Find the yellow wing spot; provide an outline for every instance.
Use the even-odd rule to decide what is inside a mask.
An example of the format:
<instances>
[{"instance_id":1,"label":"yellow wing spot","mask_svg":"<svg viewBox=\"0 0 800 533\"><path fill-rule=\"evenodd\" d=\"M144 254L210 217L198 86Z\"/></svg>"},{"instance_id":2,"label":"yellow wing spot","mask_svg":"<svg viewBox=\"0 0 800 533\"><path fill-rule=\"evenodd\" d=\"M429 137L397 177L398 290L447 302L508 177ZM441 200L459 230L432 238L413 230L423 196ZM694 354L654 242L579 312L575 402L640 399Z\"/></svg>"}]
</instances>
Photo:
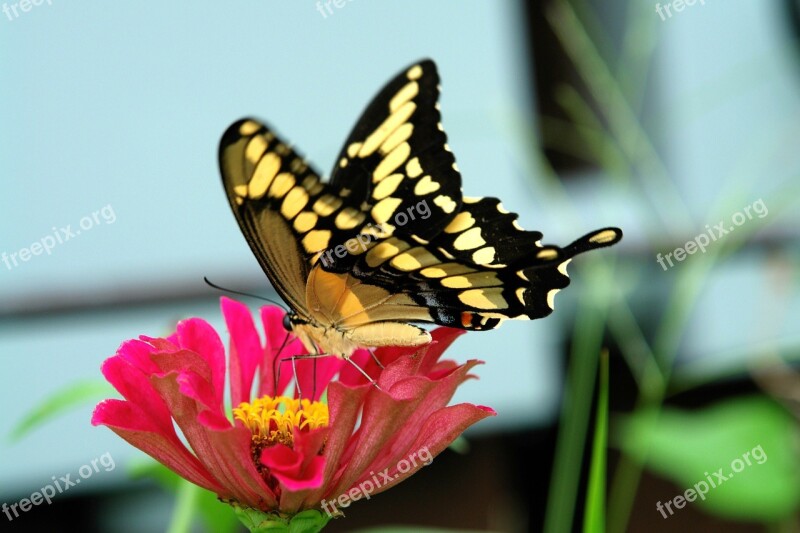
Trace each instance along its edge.
<instances>
[{"instance_id":1,"label":"yellow wing spot","mask_svg":"<svg viewBox=\"0 0 800 533\"><path fill-rule=\"evenodd\" d=\"M409 142L403 142L388 154L384 158L375 169L373 173L373 181L375 184L391 174L407 160L411 152Z\"/></svg>"},{"instance_id":2,"label":"yellow wing spot","mask_svg":"<svg viewBox=\"0 0 800 533\"><path fill-rule=\"evenodd\" d=\"M237 185L233 187L233 190L235 194L239 197L243 197L247 196L248 192L248 185L242 184L241 185Z\"/></svg>"},{"instance_id":3,"label":"yellow wing spot","mask_svg":"<svg viewBox=\"0 0 800 533\"><path fill-rule=\"evenodd\" d=\"M443 123L439 122L437 124L437 129L440 131L444 131Z\"/></svg>"},{"instance_id":4,"label":"yellow wing spot","mask_svg":"<svg viewBox=\"0 0 800 533\"><path fill-rule=\"evenodd\" d=\"M391 238L388 240L380 243L372 248L367 252L366 259L367 264L373 269L390 258L409 248L409 245L403 241L395 238Z\"/></svg>"},{"instance_id":5,"label":"yellow wing spot","mask_svg":"<svg viewBox=\"0 0 800 533\"><path fill-rule=\"evenodd\" d=\"M299 186L295 186L285 197L281 206L281 212L285 218L289 220L293 218L307 205L309 197L307 191Z\"/></svg>"},{"instance_id":6,"label":"yellow wing spot","mask_svg":"<svg viewBox=\"0 0 800 533\"><path fill-rule=\"evenodd\" d=\"M526 305L525 299L524 297L526 289L525 287L521 287L516 290L516 295L519 301L523 306Z\"/></svg>"},{"instance_id":7,"label":"yellow wing spot","mask_svg":"<svg viewBox=\"0 0 800 533\"><path fill-rule=\"evenodd\" d=\"M239 197L236 197L235 199L236 205L242 205L244 201L243 198Z\"/></svg>"},{"instance_id":8,"label":"yellow wing spot","mask_svg":"<svg viewBox=\"0 0 800 533\"><path fill-rule=\"evenodd\" d=\"M510 212L502 205L499 201L496 207L498 212L502 214L507 214Z\"/></svg>"},{"instance_id":9,"label":"yellow wing spot","mask_svg":"<svg viewBox=\"0 0 800 533\"><path fill-rule=\"evenodd\" d=\"M421 179L417 183L414 189L414 193L419 196L422 196L439 190L441 186L438 182L434 182L428 174Z\"/></svg>"},{"instance_id":10,"label":"yellow wing spot","mask_svg":"<svg viewBox=\"0 0 800 533\"><path fill-rule=\"evenodd\" d=\"M439 195L432 201L437 205L446 213L452 213L457 206L456 202L452 200L452 198L446 195Z\"/></svg>"},{"instance_id":11,"label":"yellow wing spot","mask_svg":"<svg viewBox=\"0 0 800 533\"><path fill-rule=\"evenodd\" d=\"M472 204L477 203L484 198L480 197L468 197L464 196L462 201L466 204Z\"/></svg>"},{"instance_id":12,"label":"yellow wing spot","mask_svg":"<svg viewBox=\"0 0 800 533\"><path fill-rule=\"evenodd\" d=\"M239 131L240 135L248 136L253 134L260 129L261 125L256 122L251 120L247 120L240 125Z\"/></svg>"},{"instance_id":13,"label":"yellow wing spot","mask_svg":"<svg viewBox=\"0 0 800 533\"><path fill-rule=\"evenodd\" d=\"M419 86L416 81L411 81L403 86L392 98L389 103L389 108L392 113L398 108L413 98L418 94Z\"/></svg>"},{"instance_id":14,"label":"yellow wing spot","mask_svg":"<svg viewBox=\"0 0 800 533\"><path fill-rule=\"evenodd\" d=\"M324 186L320 181L318 177L312 175L307 177L303 180L302 185L308 192L310 196L315 196L323 190Z\"/></svg>"},{"instance_id":15,"label":"yellow wing spot","mask_svg":"<svg viewBox=\"0 0 800 533\"><path fill-rule=\"evenodd\" d=\"M422 174L422 169L418 158L415 157L409 161L406 165L406 173L408 177L412 178L416 178Z\"/></svg>"},{"instance_id":16,"label":"yellow wing spot","mask_svg":"<svg viewBox=\"0 0 800 533\"><path fill-rule=\"evenodd\" d=\"M470 212L464 211L455 216L451 222L444 228L444 232L449 234L461 232L471 227L475 223L475 219Z\"/></svg>"},{"instance_id":17,"label":"yellow wing spot","mask_svg":"<svg viewBox=\"0 0 800 533\"><path fill-rule=\"evenodd\" d=\"M475 264L481 265L485 265L490 263L494 260L495 256L495 248L490 246L482 248L473 253L472 259Z\"/></svg>"},{"instance_id":18,"label":"yellow wing spot","mask_svg":"<svg viewBox=\"0 0 800 533\"><path fill-rule=\"evenodd\" d=\"M362 144L363 143L357 142L350 144L347 149L347 155L351 158L355 158L361 148Z\"/></svg>"},{"instance_id":19,"label":"yellow wing spot","mask_svg":"<svg viewBox=\"0 0 800 533\"><path fill-rule=\"evenodd\" d=\"M318 220L318 214L308 211L304 211L297 216L294 221L294 229L300 233L304 233L315 227Z\"/></svg>"},{"instance_id":20,"label":"yellow wing spot","mask_svg":"<svg viewBox=\"0 0 800 533\"><path fill-rule=\"evenodd\" d=\"M314 211L321 216L329 216L341 206L343 202L342 199L330 194L326 194L320 198L314 203L313 208Z\"/></svg>"},{"instance_id":21,"label":"yellow wing spot","mask_svg":"<svg viewBox=\"0 0 800 533\"><path fill-rule=\"evenodd\" d=\"M373 191L372 196L375 200L381 200L391 195L397 188L404 178L403 174L397 173L391 175L380 181Z\"/></svg>"},{"instance_id":22,"label":"yellow wing spot","mask_svg":"<svg viewBox=\"0 0 800 533\"><path fill-rule=\"evenodd\" d=\"M442 247L438 247L437 250L449 260L454 260L455 258L449 251Z\"/></svg>"},{"instance_id":23,"label":"yellow wing spot","mask_svg":"<svg viewBox=\"0 0 800 533\"><path fill-rule=\"evenodd\" d=\"M281 143L279 143L274 149L276 153L277 153L282 156L288 155L289 154L291 150L289 146L285 144Z\"/></svg>"},{"instance_id":24,"label":"yellow wing spot","mask_svg":"<svg viewBox=\"0 0 800 533\"><path fill-rule=\"evenodd\" d=\"M416 247L408 251L398 255L393 258L390 264L394 267L404 271L413 271L430 265L439 263L439 259L437 258L424 248L420 247Z\"/></svg>"},{"instance_id":25,"label":"yellow wing spot","mask_svg":"<svg viewBox=\"0 0 800 533\"><path fill-rule=\"evenodd\" d=\"M420 244L425 245L429 244L430 241L429 241L418 236L412 234L411 236L413 240Z\"/></svg>"},{"instance_id":26,"label":"yellow wing spot","mask_svg":"<svg viewBox=\"0 0 800 533\"><path fill-rule=\"evenodd\" d=\"M277 173L281 164L281 158L276 154L272 153L268 153L260 160L256 166L252 177L248 185L248 196L252 199L258 199L263 197Z\"/></svg>"},{"instance_id":27,"label":"yellow wing spot","mask_svg":"<svg viewBox=\"0 0 800 533\"><path fill-rule=\"evenodd\" d=\"M380 201L372 208L371 213L374 220L380 224L389 220L394 213L396 209L402 202L402 200L398 198L389 197Z\"/></svg>"},{"instance_id":28,"label":"yellow wing spot","mask_svg":"<svg viewBox=\"0 0 800 533\"><path fill-rule=\"evenodd\" d=\"M248 196L255 201L264 196L281 166L281 158L275 154L269 153L262 158L258 163L248 184Z\"/></svg>"},{"instance_id":29,"label":"yellow wing spot","mask_svg":"<svg viewBox=\"0 0 800 533\"><path fill-rule=\"evenodd\" d=\"M570 258L558 265L558 271L565 276L569 277L569 275L567 271L567 268L572 259Z\"/></svg>"},{"instance_id":30,"label":"yellow wing spot","mask_svg":"<svg viewBox=\"0 0 800 533\"><path fill-rule=\"evenodd\" d=\"M487 310L496 309L503 309L509 307L502 295L502 288L489 288L487 289L472 289L461 292L458 297L461 302L474 308Z\"/></svg>"},{"instance_id":31,"label":"yellow wing spot","mask_svg":"<svg viewBox=\"0 0 800 533\"><path fill-rule=\"evenodd\" d=\"M525 231L523 227L519 224L517 220L513 220L512 223L513 227L518 230L521 231Z\"/></svg>"},{"instance_id":32,"label":"yellow wing spot","mask_svg":"<svg viewBox=\"0 0 800 533\"><path fill-rule=\"evenodd\" d=\"M454 242L454 247L458 250L468 250L477 248L483 246L486 242L481 235L481 227L474 227L460 234Z\"/></svg>"},{"instance_id":33,"label":"yellow wing spot","mask_svg":"<svg viewBox=\"0 0 800 533\"><path fill-rule=\"evenodd\" d=\"M407 70L406 77L410 80L415 80L419 79L422 75L423 71L421 65L416 65Z\"/></svg>"},{"instance_id":34,"label":"yellow wing spot","mask_svg":"<svg viewBox=\"0 0 800 533\"><path fill-rule=\"evenodd\" d=\"M266 150L268 145L265 139L261 136L254 136L248 143L245 152L245 157L250 163L255 164L259 160Z\"/></svg>"},{"instance_id":35,"label":"yellow wing spot","mask_svg":"<svg viewBox=\"0 0 800 533\"><path fill-rule=\"evenodd\" d=\"M551 289L547 294L547 305L552 309L554 309L554 301L555 295L561 290L559 289Z\"/></svg>"},{"instance_id":36,"label":"yellow wing spot","mask_svg":"<svg viewBox=\"0 0 800 533\"><path fill-rule=\"evenodd\" d=\"M393 112L379 125L377 129L366 138L358 153L358 157L363 158L367 157L373 153L387 138L392 133L402 124L406 123L416 109L416 104L413 102L407 102Z\"/></svg>"},{"instance_id":37,"label":"yellow wing spot","mask_svg":"<svg viewBox=\"0 0 800 533\"><path fill-rule=\"evenodd\" d=\"M525 274L524 271L520 270L521 271L517 271L517 275L523 280L527 282L529 282L530 281Z\"/></svg>"},{"instance_id":38,"label":"yellow wing spot","mask_svg":"<svg viewBox=\"0 0 800 533\"><path fill-rule=\"evenodd\" d=\"M370 235L375 237L379 239L388 237L392 235L395 228L393 225L387 223L383 223L379 225L369 225L360 232L365 235Z\"/></svg>"},{"instance_id":39,"label":"yellow wing spot","mask_svg":"<svg viewBox=\"0 0 800 533\"><path fill-rule=\"evenodd\" d=\"M476 272L465 275L457 275L445 278L441 282L443 286L450 288L490 287L500 286L504 283L498 278L496 272Z\"/></svg>"},{"instance_id":40,"label":"yellow wing spot","mask_svg":"<svg viewBox=\"0 0 800 533\"><path fill-rule=\"evenodd\" d=\"M293 175L284 171L276 176L269 190L269 195L278 198L286 194L295 184L295 179Z\"/></svg>"},{"instance_id":41,"label":"yellow wing spot","mask_svg":"<svg viewBox=\"0 0 800 533\"><path fill-rule=\"evenodd\" d=\"M349 160L345 157L342 157L339 163L340 168L346 168L347 165Z\"/></svg>"},{"instance_id":42,"label":"yellow wing spot","mask_svg":"<svg viewBox=\"0 0 800 533\"><path fill-rule=\"evenodd\" d=\"M332 234L330 230L312 230L303 238L302 243L304 247L310 254L327 248Z\"/></svg>"},{"instance_id":43,"label":"yellow wing spot","mask_svg":"<svg viewBox=\"0 0 800 533\"><path fill-rule=\"evenodd\" d=\"M589 242L597 244L604 244L615 240L618 236L617 232L613 230L604 230L598 233L597 233L589 238Z\"/></svg>"},{"instance_id":44,"label":"yellow wing spot","mask_svg":"<svg viewBox=\"0 0 800 533\"><path fill-rule=\"evenodd\" d=\"M430 278L439 278L464 274L475 272L475 270L465 265L454 263L449 263L433 267L429 267L422 270L419 272L424 276Z\"/></svg>"},{"instance_id":45,"label":"yellow wing spot","mask_svg":"<svg viewBox=\"0 0 800 533\"><path fill-rule=\"evenodd\" d=\"M459 167L458 167L456 162L453 162L452 165L452 169L457 172L460 172Z\"/></svg>"},{"instance_id":46,"label":"yellow wing spot","mask_svg":"<svg viewBox=\"0 0 800 533\"><path fill-rule=\"evenodd\" d=\"M472 287L472 284L468 277L464 276L453 276L442 279L441 283L444 287L453 288L468 288Z\"/></svg>"},{"instance_id":47,"label":"yellow wing spot","mask_svg":"<svg viewBox=\"0 0 800 533\"><path fill-rule=\"evenodd\" d=\"M544 260L551 260L557 258L558 254L557 250L550 248L544 248L537 253L536 258Z\"/></svg>"},{"instance_id":48,"label":"yellow wing spot","mask_svg":"<svg viewBox=\"0 0 800 533\"><path fill-rule=\"evenodd\" d=\"M396 129L381 145L379 151L382 154L386 154L390 152L399 145L399 144L408 140L413 132L414 127L412 123L407 122Z\"/></svg>"},{"instance_id":49,"label":"yellow wing spot","mask_svg":"<svg viewBox=\"0 0 800 533\"><path fill-rule=\"evenodd\" d=\"M346 230L354 228L363 222L365 218L365 214L357 209L351 207L347 207L339 213L335 219L335 224L338 229Z\"/></svg>"},{"instance_id":50,"label":"yellow wing spot","mask_svg":"<svg viewBox=\"0 0 800 533\"><path fill-rule=\"evenodd\" d=\"M301 174L305 171L306 167L305 163L302 159L298 158L294 158L290 164L290 171L296 174Z\"/></svg>"}]
</instances>

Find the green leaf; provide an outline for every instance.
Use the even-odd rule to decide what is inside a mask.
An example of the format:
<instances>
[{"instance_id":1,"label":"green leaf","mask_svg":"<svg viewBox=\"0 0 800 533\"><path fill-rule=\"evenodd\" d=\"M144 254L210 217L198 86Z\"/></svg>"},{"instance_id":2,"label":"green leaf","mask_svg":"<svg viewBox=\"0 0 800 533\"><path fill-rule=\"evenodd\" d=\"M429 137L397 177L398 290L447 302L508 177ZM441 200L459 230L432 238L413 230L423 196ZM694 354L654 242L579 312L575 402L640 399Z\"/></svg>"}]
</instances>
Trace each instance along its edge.
<instances>
[{"instance_id":1,"label":"green leaf","mask_svg":"<svg viewBox=\"0 0 800 533\"><path fill-rule=\"evenodd\" d=\"M291 516L274 513L265 513L251 508L247 508L234 505L233 509L239 519L248 529L252 533L316 533L322 530L332 517L319 510L307 510Z\"/></svg>"},{"instance_id":2,"label":"green leaf","mask_svg":"<svg viewBox=\"0 0 800 533\"><path fill-rule=\"evenodd\" d=\"M605 349L601 354L599 373L599 386L592 454L586 500L583 529L584 533L605 533L605 503L607 435L608 431L608 404L609 366L608 353Z\"/></svg>"},{"instance_id":3,"label":"green leaf","mask_svg":"<svg viewBox=\"0 0 800 533\"><path fill-rule=\"evenodd\" d=\"M114 389L105 380L91 380L72 384L47 397L40 403L26 414L22 420L14 427L9 436L11 441L17 441L29 433L34 429L60 416L82 404L97 402L115 394Z\"/></svg>"},{"instance_id":4,"label":"green leaf","mask_svg":"<svg viewBox=\"0 0 800 533\"><path fill-rule=\"evenodd\" d=\"M703 410L691 411L664 409L655 424L650 413L643 411L625 418L615 434L621 449L635 457L647 457L646 466L678 485L680 493L665 494L662 503L681 495L684 499L687 489L706 492L684 505L696 505L711 513L733 519L772 521L784 519L796 510L800 501L800 458L797 453L797 443L800 436L794 419L779 405L764 396L752 396L723 402ZM720 480L715 473L721 470L727 480ZM673 507L674 514L681 512Z\"/></svg>"}]
</instances>

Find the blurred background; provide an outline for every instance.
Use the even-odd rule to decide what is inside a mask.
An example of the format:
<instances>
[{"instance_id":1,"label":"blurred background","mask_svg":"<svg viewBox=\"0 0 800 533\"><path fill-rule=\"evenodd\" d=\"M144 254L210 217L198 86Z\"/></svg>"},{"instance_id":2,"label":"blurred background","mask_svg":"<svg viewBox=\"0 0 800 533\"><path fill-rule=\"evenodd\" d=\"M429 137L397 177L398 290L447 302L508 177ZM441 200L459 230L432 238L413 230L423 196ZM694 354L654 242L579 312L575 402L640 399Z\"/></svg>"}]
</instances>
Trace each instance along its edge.
<instances>
[{"instance_id":1,"label":"blurred background","mask_svg":"<svg viewBox=\"0 0 800 533\"><path fill-rule=\"evenodd\" d=\"M16 531L165 531L176 499L168 483L148 475L148 458L107 430L89 425L93 404L110 395L98 369L125 338L168 334L180 318L201 316L223 331L218 293L204 284L203 275L227 287L275 296L241 235L222 191L216 160L219 136L232 121L249 114L272 124L325 174L365 104L396 72L424 57L436 60L442 80L441 114L469 196L500 196L526 229L541 230L547 242L562 244L601 226L619 226L626 232L622 243L571 264L572 286L556 298L556 313L541 321L507 323L498 331L468 334L447 351L449 357L487 361L453 400L493 406L499 414L468 431L465 441L399 487L352 507L329 531L346 531L389 525L484 531L568 531L581 528L595 417L596 371L602 349L610 353L610 412L605 514L608 531L800 531L800 441L798 437L800 310L798 283L800 204L800 75L798 3L793 0L675 0L663 3L635 0L327 2L204 1L149 4L21 0L0 6L0 400L0 501L10 504L104 454L116 465L15 519L1 528ZM760 447L764 455L695 502L663 506L715 472L737 470L736 460ZM194 531L236 531L234 522L197 517Z\"/></svg>"}]
</instances>

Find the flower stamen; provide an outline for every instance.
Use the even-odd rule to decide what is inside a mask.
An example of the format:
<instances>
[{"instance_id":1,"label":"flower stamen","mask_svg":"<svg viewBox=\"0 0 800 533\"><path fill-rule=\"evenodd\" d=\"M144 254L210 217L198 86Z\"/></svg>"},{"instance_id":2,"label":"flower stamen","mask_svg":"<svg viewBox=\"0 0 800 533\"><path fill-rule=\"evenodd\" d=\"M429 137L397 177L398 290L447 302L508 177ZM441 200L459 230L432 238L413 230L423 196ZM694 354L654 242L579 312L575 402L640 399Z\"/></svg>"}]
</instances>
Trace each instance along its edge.
<instances>
[{"instance_id":1,"label":"flower stamen","mask_svg":"<svg viewBox=\"0 0 800 533\"><path fill-rule=\"evenodd\" d=\"M260 449L280 442L292 448L294 429L308 431L327 426L329 421L328 406L321 402L312 402L307 399L296 399L283 396L273 397L266 395L255 400L251 403L245 402L233 409L234 418L242 422L252 433L253 444Z\"/></svg>"}]
</instances>

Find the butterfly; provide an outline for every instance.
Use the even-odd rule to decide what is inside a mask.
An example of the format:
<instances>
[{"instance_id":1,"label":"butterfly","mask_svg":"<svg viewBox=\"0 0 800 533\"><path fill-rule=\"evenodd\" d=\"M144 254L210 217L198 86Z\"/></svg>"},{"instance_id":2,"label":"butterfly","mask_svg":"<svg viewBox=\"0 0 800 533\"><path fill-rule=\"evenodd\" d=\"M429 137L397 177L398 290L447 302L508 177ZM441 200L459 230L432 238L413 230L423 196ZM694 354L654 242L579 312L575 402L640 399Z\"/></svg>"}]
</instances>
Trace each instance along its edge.
<instances>
[{"instance_id":1,"label":"butterfly","mask_svg":"<svg viewBox=\"0 0 800 533\"><path fill-rule=\"evenodd\" d=\"M506 319L536 319L552 313L555 294L569 284L566 266L575 255L619 242L623 232L613 227L592 232L564 247L542 244L540 232L523 230L517 222L518 215L507 211L496 197L473 198L462 195L460 174L442 126L439 109L439 78L434 62L426 59L402 71L379 92L360 117L337 158L330 180L325 182L301 155L267 126L249 117L233 123L222 136L218 153L222 179L234 215L257 260L284 301L291 307L284 325L298 337L310 353L335 355L347 359L358 347L417 346L431 342L431 335L419 325L434 324L475 331L495 329Z\"/></svg>"}]
</instances>

